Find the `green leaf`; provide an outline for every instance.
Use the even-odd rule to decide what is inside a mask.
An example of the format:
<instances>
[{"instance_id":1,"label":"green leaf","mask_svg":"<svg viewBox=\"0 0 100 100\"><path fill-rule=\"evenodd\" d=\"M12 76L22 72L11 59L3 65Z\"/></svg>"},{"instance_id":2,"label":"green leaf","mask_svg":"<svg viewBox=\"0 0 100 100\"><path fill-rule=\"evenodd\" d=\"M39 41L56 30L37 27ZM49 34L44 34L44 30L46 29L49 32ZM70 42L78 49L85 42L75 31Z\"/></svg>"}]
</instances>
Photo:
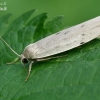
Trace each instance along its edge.
<instances>
[{"instance_id":1,"label":"green leaf","mask_svg":"<svg viewBox=\"0 0 100 100\"><path fill-rule=\"evenodd\" d=\"M0 18L0 35L3 35L6 31L7 30L9 17L12 15L10 14L6 14L8 15L4 15L4 16Z\"/></svg>"},{"instance_id":2,"label":"green leaf","mask_svg":"<svg viewBox=\"0 0 100 100\"><path fill-rule=\"evenodd\" d=\"M46 29L52 33L54 33L61 30L62 28L62 24L63 16L58 16L56 17L52 20L47 22L45 26Z\"/></svg>"},{"instance_id":3,"label":"green leaf","mask_svg":"<svg viewBox=\"0 0 100 100\"><path fill-rule=\"evenodd\" d=\"M44 30L44 23L47 18L47 14L45 13L43 13L39 15L32 19L28 24L28 25L31 24L36 27L34 37L33 35L34 42L39 40L43 38Z\"/></svg>"},{"instance_id":4,"label":"green leaf","mask_svg":"<svg viewBox=\"0 0 100 100\"><path fill-rule=\"evenodd\" d=\"M26 82L24 81L27 75L28 65L27 66L26 64L25 69L20 62L17 63L13 65L6 65L6 62L10 62L16 58L16 56L1 40L0 43L0 95L0 100L99 100L100 90L100 77L99 79L100 73L100 40L96 39L95 40L74 49L60 54L61 55L66 55L61 58L53 59L41 62L37 62L33 64L33 66L29 80ZM2 33L0 33L10 46L19 54L21 54L26 46L45 37L63 29L62 26L62 16L58 16L46 23L45 21L47 17L47 13L43 13L31 19L29 19L29 15L30 17L34 11L35 10L30 10L32 11L27 12L16 19L11 23L10 24L8 20L10 16L11 15L5 15L5 21L2 16L2 18L0 18L0 29L4 24L4 27L6 31L2 31ZM7 21L7 25L6 27L6 23Z\"/></svg>"}]
</instances>

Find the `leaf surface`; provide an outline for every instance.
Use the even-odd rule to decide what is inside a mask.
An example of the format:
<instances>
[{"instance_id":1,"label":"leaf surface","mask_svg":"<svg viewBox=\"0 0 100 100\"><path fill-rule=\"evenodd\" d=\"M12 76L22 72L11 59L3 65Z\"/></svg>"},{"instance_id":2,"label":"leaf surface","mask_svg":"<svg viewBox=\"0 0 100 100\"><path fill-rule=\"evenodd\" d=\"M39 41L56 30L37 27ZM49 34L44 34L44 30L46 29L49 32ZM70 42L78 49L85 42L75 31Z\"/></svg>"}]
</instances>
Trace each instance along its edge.
<instances>
[{"instance_id":1,"label":"leaf surface","mask_svg":"<svg viewBox=\"0 0 100 100\"><path fill-rule=\"evenodd\" d=\"M0 100L99 100L100 90L100 77L99 79L100 73L100 40L96 39L88 43L69 51L67 51L59 55L66 55L61 58L53 59L47 61L39 62L34 63L33 66L29 80L26 82L24 81L27 75L28 65L25 66L26 68L23 67L20 62L17 63L13 65L6 65L6 62L10 62L16 58L16 55L12 53L6 45L1 41L0 42L0 59L1 57L0 64ZM11 23L9 25L8 20L10 16L10 14L4 16L5 20L2 18L0 18L0 28L4 27L6 29L5 30L0 31L0 35L2 35L5 40L18 54L21 54L25 47L26 46L31 43L35 42L45 37L61 30L62 29L62 16L58 16L48 22L45 22L47 15L46 13L43 13L31 19L29 19L29 15L30 17L34 11L35 10L30 10L32 11L27 12L16 19ZM7 21L7 25L6 27L6 23Z\"/></svg>"}]
</instances>

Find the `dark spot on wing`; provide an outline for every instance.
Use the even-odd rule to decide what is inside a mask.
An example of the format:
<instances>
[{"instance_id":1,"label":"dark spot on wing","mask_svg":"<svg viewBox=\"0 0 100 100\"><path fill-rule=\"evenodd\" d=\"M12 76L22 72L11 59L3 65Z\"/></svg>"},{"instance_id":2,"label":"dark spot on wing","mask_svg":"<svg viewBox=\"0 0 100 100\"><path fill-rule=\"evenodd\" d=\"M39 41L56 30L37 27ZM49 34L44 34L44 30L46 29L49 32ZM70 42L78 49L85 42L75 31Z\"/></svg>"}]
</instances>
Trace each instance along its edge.
<instances>
[{"instance_id":1,"label":"dark spot on wing","mask_svg":"<svg viewBox=\"0 0 100 100\"><path fill-rule=\"evenodd\" d=\"M68 30L66 33L63 34L65 34L69 32Z\"/></svg>"},{"instance_id":2,"label":"dark spot on wing","mask_svg":"<svg viewBox=\"0 0 100 100\"><path fill-rule=\"evenodd\" d=\"M85 34L82 34L83 37Z\"/></svg>"},{"instance_id":3,"label":"dark spot on wing","mask_svg":"<svg viewBox=\"0 0 100 100\"><path fill-rule=\"evenodd\" d=\"M57 35L61 32L57 32L56 35Z\"/></svg>"},{"instance_id":4,"label":"dark spot on wing","mask_svg":"<svg viewBox=\"0 0 100 100\"><path fill-rule=\"evenodd\" d=\"M82 42L79 44L84 44L86 42Z\"/></svg>"},{"instance_id":5,"label":"dark spot on wing","mask_svg":"<svg viewBox=\"0 0 100 100\"><path fill-rule=\"evenodd\" d=\"M86 26L84 25L80 26L82 27Z\"/></svg>"}]
</instances>

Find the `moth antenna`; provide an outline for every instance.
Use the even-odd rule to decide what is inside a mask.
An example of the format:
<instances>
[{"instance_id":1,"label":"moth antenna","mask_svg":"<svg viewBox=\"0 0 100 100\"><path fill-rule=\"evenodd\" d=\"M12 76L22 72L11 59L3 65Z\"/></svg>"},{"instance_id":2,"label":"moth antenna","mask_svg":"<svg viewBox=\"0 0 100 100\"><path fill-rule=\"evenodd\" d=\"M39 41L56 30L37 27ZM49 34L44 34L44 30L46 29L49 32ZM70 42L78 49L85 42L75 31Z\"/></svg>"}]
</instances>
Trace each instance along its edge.
<instances>
[{"instance_id":1,"label":"moth antenna","mask_svg":"<svg viewBox=\"0 0 100 100\"><path fill-rule=\"evenodd\" d=\"M8 46L11 51L19 57L21 56L13 50L9 45L10 44L7 44L5 40L0 36L0 39Z\"/></svg>"}]
</instances>

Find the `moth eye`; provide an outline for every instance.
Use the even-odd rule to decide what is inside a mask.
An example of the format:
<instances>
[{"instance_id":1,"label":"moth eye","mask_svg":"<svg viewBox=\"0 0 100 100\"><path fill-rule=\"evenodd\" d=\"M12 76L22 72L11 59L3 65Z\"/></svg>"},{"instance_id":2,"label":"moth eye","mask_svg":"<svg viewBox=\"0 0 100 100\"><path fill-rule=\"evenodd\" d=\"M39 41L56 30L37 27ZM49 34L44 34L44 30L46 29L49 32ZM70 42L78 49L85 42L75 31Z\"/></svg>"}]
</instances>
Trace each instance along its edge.
<instances>
[{"instance_id":1,"label":"moth eye","mask_svg":"<svg viewBox=\"0 0 100 100\"><path fill-rule=\"evenodd\" d=\"M23 58L22 61L24 63L28 63L28 60L25 58Z\"/></svg>"}]
</instances>

